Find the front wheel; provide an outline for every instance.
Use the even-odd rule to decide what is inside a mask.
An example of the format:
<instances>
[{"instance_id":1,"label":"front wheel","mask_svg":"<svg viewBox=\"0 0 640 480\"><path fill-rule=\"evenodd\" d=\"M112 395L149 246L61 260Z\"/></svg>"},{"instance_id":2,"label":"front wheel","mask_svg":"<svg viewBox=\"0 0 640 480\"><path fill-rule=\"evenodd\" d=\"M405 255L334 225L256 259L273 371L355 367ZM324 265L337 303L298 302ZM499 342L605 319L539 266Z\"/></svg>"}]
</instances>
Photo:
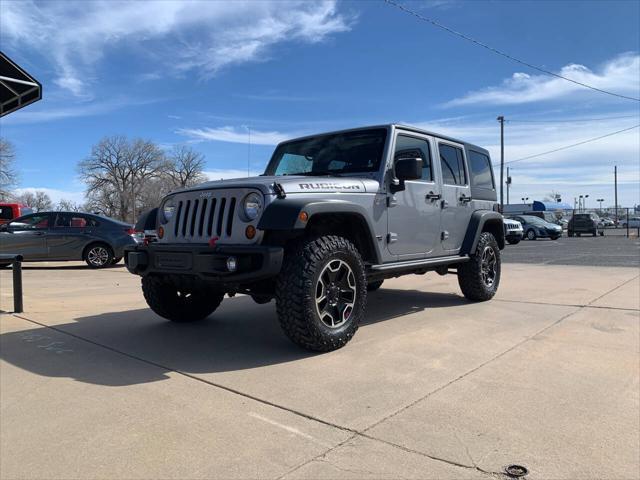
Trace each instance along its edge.
<instances>
[{"instance_id":1,"label":"front wheel","mask_svg":"<svg viewBox=\"0 0 640 480\"><path fill-rule=\"evenodd\" d=\"M500 251L495 237L490 232L482 232L475 251L468 262L460 264L458 268L458 282L464 296L469 299L475 301L485 301L491 299L495 294L499 285L501 272L501 264Z\"/></svg>"},{"instance_id":2,"label":"front wheel","mask_svg":"<svg viewBox=\"0 0 640 480\"><path fill-rule=\"evenodd\" d=\"M530 240L536 240L537 236L536 237L536 233L533 229L529 229L526 234L527 239Z\"/></svg>"},{"instance_id":3,"label":"front wheel","mask_svg":"<svg viewBox=\"0 0 640 480\"><path fill-rule=\"evenodd\" d=\"M171 321L183 323L201 320L207 317L219 307L224 297L224 293L210 290L204 285L195 284L188 286L180 287L158 277L150 275L142 278L142 288L145 299L150 308L157 314Z\"/></svg>"},{"instance_id":4,"label":"front wheel","mask_svg":"<svg viewBox=\"0 0 640 480\"><path fill-rule=\"evenodd\" d=\"M363 261L356 247L348 240L342 237L332 235L304 239L287 251L282 269L276 281L276 305L279 321L284 332L291 341L308 350L324 352L341 348L353 338L364 315L366 303L367 283Z\"/></svg>"}]
</instances>

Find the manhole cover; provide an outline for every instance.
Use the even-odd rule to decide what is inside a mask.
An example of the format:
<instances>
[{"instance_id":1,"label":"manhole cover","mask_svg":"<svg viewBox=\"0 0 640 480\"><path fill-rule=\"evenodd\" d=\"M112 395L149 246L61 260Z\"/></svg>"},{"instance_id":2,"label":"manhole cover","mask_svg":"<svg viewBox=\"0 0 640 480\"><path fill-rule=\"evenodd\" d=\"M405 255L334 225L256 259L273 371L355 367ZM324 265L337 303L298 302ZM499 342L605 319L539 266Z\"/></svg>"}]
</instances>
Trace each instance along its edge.
<instances>
[{"instance_id":1,"label":"manhole cover","mask_svg":"<svg viewBox=\"0 0 640 480\"><path fill-rule=\"evenodd\" d=\"M515 465L509 465L505 467L505 473L509 476L513 478L518 478L523 477L528 474L528 470L525 466Z\"/></svg>"}]
</instances>

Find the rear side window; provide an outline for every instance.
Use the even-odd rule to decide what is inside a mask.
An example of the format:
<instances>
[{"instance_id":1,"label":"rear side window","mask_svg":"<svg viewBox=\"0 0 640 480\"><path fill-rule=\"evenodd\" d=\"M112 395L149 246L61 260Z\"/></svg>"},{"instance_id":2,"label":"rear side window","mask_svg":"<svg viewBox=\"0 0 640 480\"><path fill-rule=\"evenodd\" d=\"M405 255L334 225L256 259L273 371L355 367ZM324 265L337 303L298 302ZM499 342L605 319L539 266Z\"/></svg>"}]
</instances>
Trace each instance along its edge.
<instances>
[{"instance_id":1,"label":"rear side window","mask_svg":"<svg viewBox=\"0 0 640 480\"><path fill-rule=\"evenodd\" d=\"M398 135L396 141L394 160L405 158L420 158L423 160L422 175L421 179L427 181L433 181L432 161L429 144L427 140L408 136L406 135Z\"/></svg>"},{"instance_id":2,"label":"rear side window","mask_svg":"<svg viewBox=\"0 0 640 480\"><path fill-rule=\"evenodd\" d=\"M0 219L7 220L11 220L13 217L13 211L12 207L8 206L0 206Z\"/></svg>"},{"instance_id":3,"label":"rear side window","mask_svg":"<svg viewBox=\"0 0 640 480\"><path fill-rule=\"evenodd\" d=\"M453 146L441 143L439 146L440 160L443 179L443 183L451 185L466 185L467 181L466 176L463 153L461 149Z\"/></svg>"},{"instance_id":4,"label":"rear side window","mask_svg":"<svg viewBox=\"0 0 640 480\"><path fill-rule=\"evenodd\" d=\"M469 152L470 168L474 185L480 188L494 189L494 184L491 166L489 157L487 155L471 150Z\"/></svg>"},{"instance_id":5,"label":"rear side window","mask_svg":"<svg viewBox=\"0 0 640 480\"><path fill-rule=\"evenodd\" d=\"M55 227L79 228L92 227L97 226L97 222L93 219L89 217L85 217L84 215L72 214L58 214L56 220Z\"/></svg>"}]
</instances>

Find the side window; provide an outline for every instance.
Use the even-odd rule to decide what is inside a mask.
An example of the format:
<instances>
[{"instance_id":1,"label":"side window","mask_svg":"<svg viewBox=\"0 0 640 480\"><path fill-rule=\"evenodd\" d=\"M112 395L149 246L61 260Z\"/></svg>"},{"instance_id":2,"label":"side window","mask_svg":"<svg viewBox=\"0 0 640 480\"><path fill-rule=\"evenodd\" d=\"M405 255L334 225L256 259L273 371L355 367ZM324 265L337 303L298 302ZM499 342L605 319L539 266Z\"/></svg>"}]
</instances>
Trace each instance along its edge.
<instances>
[{"instance_id":1,"label":"side window","mask_svg":"<svg viewBox=\"0 0 640 480\"><path fill-rule=\"evenodd\" d=\"M49 225L49 215L47 214L43 215L35 214L34 215L26 216L15 220L9 223L9 227L13 230L28 230L47 229Z\"/></svg>"},{"instance_id":2,"label":"side window","mask_svg":"<svg viewBox=\"0 0 640 480\"><path fill-rule=\"evenodd\" d=\"M463 153L461 149L450 145L440 143L439 146L440 160L443 179L443 184L454 185L466 185L467 181L466 176Z\"/></svg>"},{"instance_id":3,"label":"side window","mask_svg":"<svg viewBox=\"0 0 640 480\"><path fill-rule=\"evenodd\" d=\"M429 143L426 139L421 139L404 135L397 135L394 157L394 161L400 158L421 158L423 161L422 175L421 179L427 181L433 181L432 159L431 156Z\"/></svg>"},{"instance_id":4,"label":"side window","mask_svg":"<svg viewBox=\"0 0 640 480\"><path fill-rule=\"evenodd\" d=\"M470 166L471 174L473 178L473 182L477 187L491 189L495 189L494 184L491 166L489 158L487 155L471 150L469 153Z\"/></svg>"},{"instance_id":5,"label":"side window","mask_svg":"<svg viewBox=\"0 0 640 480\"><path fill-rule=\"evenodd\" d=\"M82 228L87 226L91 226L88 221L92 220L85 217L77 214L58 214L55 225L57 227Z\"/></svg>"}]
</instances>

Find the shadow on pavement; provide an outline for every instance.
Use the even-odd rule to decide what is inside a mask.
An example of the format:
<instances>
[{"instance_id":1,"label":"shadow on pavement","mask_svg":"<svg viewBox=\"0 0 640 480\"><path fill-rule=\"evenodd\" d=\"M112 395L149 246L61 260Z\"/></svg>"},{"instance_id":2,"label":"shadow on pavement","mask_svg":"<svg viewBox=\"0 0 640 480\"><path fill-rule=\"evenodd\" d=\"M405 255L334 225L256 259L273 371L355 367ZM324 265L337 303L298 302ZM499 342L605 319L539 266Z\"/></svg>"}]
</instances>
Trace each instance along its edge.
<instances>
[{"instance_id":1,"label":"shadow on pavement","mask_svg":"<svg viewBox=\"0 0 640 480\"><path fill-rule=\"evenodd\" d=\"M319 355L302 349L290 342L281 330L277 320L274 302L264 305L257 305L247 296L225 299L221 308L205 321L186 324L178 324L166 321L147 309L113 312L77 318L75 322L54 326L59 330L156 365L140 364L140 368L132 368L130 359L118 356L118 361L113 361L113 356L81 340L72 340L67 336L46 327L41 327L0 335L0 358L20 368L44 376L73 378L78 381L95 384L118 386L144 383L167 379L166 372L156 366L193 374L237 371L296 361ZM466 304L467 300L460 295L386 289L370 293L366 319L360 328L428 309L455 307ZM56 349L71 349L73 353L64 351L57 353ZM357 348L357 343L352 343L345 348Z\"/></svg>"}]
</instances>

